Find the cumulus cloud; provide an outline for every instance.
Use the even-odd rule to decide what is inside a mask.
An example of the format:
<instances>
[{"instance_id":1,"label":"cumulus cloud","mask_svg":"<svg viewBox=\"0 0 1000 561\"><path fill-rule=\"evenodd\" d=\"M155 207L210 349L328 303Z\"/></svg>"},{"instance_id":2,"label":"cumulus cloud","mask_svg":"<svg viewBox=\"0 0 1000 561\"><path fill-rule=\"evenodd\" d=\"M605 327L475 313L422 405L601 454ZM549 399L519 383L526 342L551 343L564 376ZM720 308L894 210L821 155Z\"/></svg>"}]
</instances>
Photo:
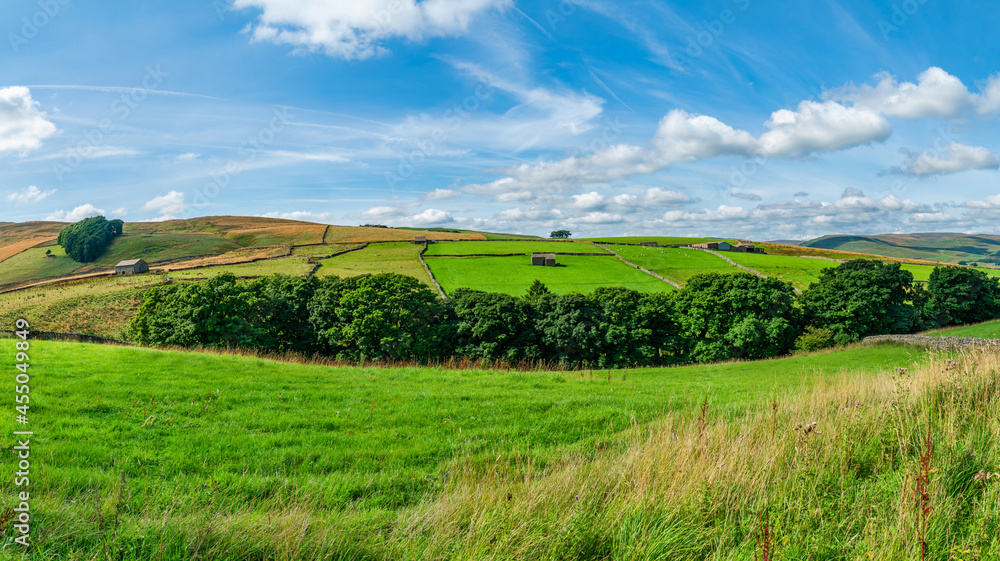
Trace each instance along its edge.
<instances>
[{"instance_id":1,"label":"cumulus cloud","mask_svg":"<svg viewBox=\"0 0 1000 561\"><path fill-rule=\"evenodd\" d=\"M985 84L980 95L976 96L975 101L976 108L979 113L984 114L1000 112L1000 75L993 75Z\"/></svg>"},{"instance_id":2,"label":"cumulus cloud","mask_svg":"<svg viewBox=\"0 0 1000 561\"><path fill-rule=\"evenodd\" d=\"M944 154L928 152L924 152L913 156L897 170L908 175L921 176L936 175L954 173L970 170L996 169L1000 168L1000 156L983 147L974 147L952 142Z\"/></svg>"},{"instance_id":3,"label":"cumulus cloud","mask_svg":"<svg viewBox=\"0 0 1000 561\"><path fill-rule=\"evenodd\" d=\"M404 221L407 225L414 226L431 226L441 224L449 224L455 221L450 212L438 209L427 209L419 213L407 217Z\"/></svg>"},{"instance_id":4,"label":"cumulus cloud","mask_svg":"<svg viewBox=\"0 0 1000 561\"><path fill-rule=\"evenodd\" d=\"M873 110L856 107L850 107L831 101L821 103L807 100L800 103L796 111L784 109L774 112L765 124L769 130L760 137L758 147L759 153L774 157L799 157L814 153L840 150L860 145L884 141L891 134L892 126L884 116Z\"/></svg>"},{"instance_id":5,"label":"cumulus cloud","mask_svg":"<svg viewBox=\"0 0 1000 561\"><path fill-rule=\"evenodd\" d=\"M832 98L852 101L858 106L866 107L889 116L896 116L908 119L947 117L954 117L967 108L974 100L973 96L959 79L938 67L931 67L917 76L917 83L907 82L900 83L896 77L887 73L877 74L878 81L876 85L864 85L857 87L847 87L831 92Z\"/></svg>"},{"instance_id":6,"label":"cumulus cloud","mask_svg":"<svg viewBox=\"0 0 1000 561\"><path fill-rule=\"evenodd\" d=\"M43 191L32 185L21 191L8 194L7 199L9 202L16 203L36 203L41 201L55 193L55 189Z\"/></svg>"},{"instance_id":7,"label":"cumulus cloud","mask_svg":"<svg viewBox=\"0 0 1000 561\"><path fill-rule=\"evenodd\" d=\"M426 193L422 198L427 201L442 200L454 197L460 194L456 191L447 189L436 188L433 192Z\"/></svg>"},{"instance_id":8,"label":"cumulus cloud","mask_svg":"<svg viewBox=\"0 0 1000 561\"><path fill-rule=\"evenodd\" d=\"M363 0L347 2L320 2L313 0L235 0L233 6L238 9L255 8L261 10L256 23L247 27L254 40L290 45L307 52L321 51L329 56L346 59L363 59L387 53L384 43L391 38L403 38L413 41L419 41L434 37L458 36L466 33L472 19L490 10L501 9L511 4L510 0Z\"/></svg>"},{"instance_id":9,"label":"cumulus cloud","mask_svg":"<svg viewBox=\"0 0 1000 561\"><path fill-rule=\"evenodd\" d=\"M54 212L46 218L47 221L68 222L76 222L90 217L104 215L105 211L96 207L89 203L79 206L70 211L60 210Z\"/></svg>"},{"instance_id":10,"label":"cumulus cloud","mask_svg":"<svg viewBox=\"0 0 1000 561\"><path fill-rule=\"evenodd\" d=\"M328 212L318 213L306 211L295 211L291 212L271 212L259 215L266 218L275 218L308 222L324 223L331 219L331 214Z\"/></svg>"},{"instance_id":11,"label":"cumulus cloud","mask_svg":"<svg viewBox=\"0 0 1000 561\"><path fill-rule=\"evenodd\" d=\"M170 220L175 219L185 211L189 206L184 202L185 197L184 193L176 191L171 191L164 195L156 197L146 203L142 208L143 211L152 211L161 215L154 219L154 221Z\"/></svg>"},{"instance_id":12,"label":"cumulus cloud","mask_svg":"<svg viewBox=\"0 0 1000 561\"><path fill-rule=\"evenodd\" d=\"M178 161L192 161L196 160L200 158L201 154L197 153L190 152L184 153L177 156L176 159Z\"/></svg>"},{"instance_id":13,"label":"cumulus cloud","mask_svg":"<svg viewBox=\"0 0 1000 561\"><path fill-rule=\"evenodd\" d=\"M710 116L702 115L693 115L681 110L672 110L660 121L653 144L667 163L691 161L702 158L708 158L727 155L745 155L754 150L756 140L749 132L735 129Z\"/></svg>"},{"instance_id":14,"label":"cumulus cloud","mask_svg":"<svg viewBox=\"0 0 1000 561\"><path fill-rule=\"evenodd\" d=\"M38 104L32 98L29 89L25 87L9 87L0 89L0 155L7 153L15 153L26 154L41 147L43 140L56 132L56 128L54 124L47 120L46 115L37 108Z\"/></svg>"}]
</instances>

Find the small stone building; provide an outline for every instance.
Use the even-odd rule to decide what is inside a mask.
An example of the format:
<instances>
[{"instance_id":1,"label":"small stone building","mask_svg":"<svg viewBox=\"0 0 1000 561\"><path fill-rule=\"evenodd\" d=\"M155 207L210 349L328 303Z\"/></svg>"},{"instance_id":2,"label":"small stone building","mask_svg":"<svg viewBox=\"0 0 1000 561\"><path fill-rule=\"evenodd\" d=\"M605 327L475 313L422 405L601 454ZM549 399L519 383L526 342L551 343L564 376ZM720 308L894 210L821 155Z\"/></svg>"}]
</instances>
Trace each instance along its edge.
<instances>
[{"instance_id":1,"label":"small stone building","mask_svg":"<svg viewBox=\"0 0 1000 561\"><path fill-rule=\"evenodd\" d=\"M732 250L732 246L727 242L724 241L720 242L713 242L696 244L691 247L697 248L713 250L717 250L728 251Z\"/></svg>"},{"instance_id":2,"label":"small stone building","mask_svg":"<svg viewBox=\"0 0 1000 561\"><path fill-rule=\"evenodd\" d=\"M741 243L733 247L733 251L743 253L765 253L762 249L756 248L754 244L750 243Z\"/></svg>"},{"instance_id":3,"label":"small stone building","mask_svg":"<svg viewBox=\"0 0 1000 561\"><path fill-rule=\"evenodd\" d=\"M532 253L531 258L531 266L556 266L556 261L554 253Z\"/></svg>"},{"instance_id":4,"label":"small stone building","mask_svg":"<svg viewBox=\"0 0 1000 561\"><path fill-rule=\"evenodd\" d=\"M415 236L414 240L414 244L426 244L428 240L427 240L426 236Z\"/></svg>"},{"instance_id":5,"label":"small stone building","mask_svg":"<svg viewBox=\"0 0 1000 561\"><path fill-rule=\"evenodd\" d=\"M149 270L148 264L143 259L135 259L129 260L122 261L115 266L115 275L130 275L148 272Z\"/></svg>"}]
</instances>

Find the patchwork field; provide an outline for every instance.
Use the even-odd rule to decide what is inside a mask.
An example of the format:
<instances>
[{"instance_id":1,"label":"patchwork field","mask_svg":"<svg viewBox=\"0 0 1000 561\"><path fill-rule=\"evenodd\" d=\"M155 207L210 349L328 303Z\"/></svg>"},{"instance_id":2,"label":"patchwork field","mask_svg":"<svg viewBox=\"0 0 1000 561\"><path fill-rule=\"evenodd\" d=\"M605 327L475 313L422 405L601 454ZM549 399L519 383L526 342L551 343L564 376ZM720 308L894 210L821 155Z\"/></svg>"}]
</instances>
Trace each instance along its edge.
<instances>
[{"instance_id":1,"label":"patchwork field","mask_svg":"<svg viewBox=\"0 0 1000 561\"><path fill-rule=\"evenodd\" d=\"M431 368L365 369L298 365L240 357L36 341L32 343L32 411L39 411L32 427L45 454L31 457L41 485L33 501L33 540L50 558L89 557L101 551L131 551L131 558L277 558L366 558L367 547L417 547L417 543L389 545L380 534L405 530L412 509L449 489L449 477L470 468L497 473L558 467L570 453L595 454L622 449L628 431L669 413L696 410L707 397L713 418L739 416L753 401L772 395L777 400L847 369L860 374L910 367L924 358L922 352L908 347L871 347L767 362L609 372L521 373ZM14 463L2 462L0 479L12 482ZM321 557L308 547L327 550ZM7 419L7 434L17 428ZM115 531L104 531L112 519Z\"/></svg>"},{"instance_id":2,"label":"patchwork field","mask_svg":"<svg viewBox=\"0 0 1000 561\"><path fill-rule=\"evenodd\" d=\"M789 283L801 290L805 290L814 282L818 281L823 269L839 266L840 262L802 257L760 254L752 254L732 252L726 252L722 254L737 263L754 269L769 277L776 278Z\"/></svg>"},{"instance_id":3,"label":"patchwork field","mask_svg":"<svg viewBox=\"0 0 1000 561\"><path fill-rule=\"evenodd\" d=\"M708 273L736 274L742 271L716 256L703 251L682 249L610 245L608 246L630 262L659 274L682 285L689 279L697 274Z\"/></svg>"},{"instance_id":4,"label":"patchwork field","mask_svg":"<svg viewBox=\"0 0 1000 561\"><path fill-rule=\"evenodd\" d=\"M269 259L247 263L215 266L196 269L170 271L168 275L172 280L198 280L211 278L220 274L229 273L239 277L248 278L266 276L274 274L282 274L294 276L305 276L315 266L307 263L307 258L303 256L293 256L288 258Z\"/></svg>"},{"instance_id":5,"label":"patchwork field","mask_svg":"<svg viewBox=\"0 0 1000 561\"><path fill-rule=\"evenodd\" d=\"M363 249L319 261L322 265L315 274L322 277L328 276L349 277L366 274L395 273L414 277L431 287L431 281L419 259L419 254L424 246L405 242L385 243L372 244Z\"/></svg>"},{"instance_id":6,"label":"patchwork field","mask_svg":"<svg viewBox=\"0 0 1000 561\"><path fill-rule=\"evenodd\" d=\"M415 230L369 227L330 226L325 237L324 243L365 242L411 241L418 236L423 236L431 240L484 240L488 239L483 234L462 232L461 233L424 230Z\"/></svg>"},{"instance_id":7,"label":"patchwork field","mask_svg":"<svg viewBox=\"0 0 1000 561\"><path fill-rule=\"evenodd\" d=\"M827 236L804 242L806 246L856 252L902 258L927 260L948 263L956 263L960 261L974 262L983 257L995 257L1000 255L1000 236L978 235L945 234L916 234L864 236L841 235Z\"/></svg>"},{"instance_id":8,"label":"patchwork field","mask_svg":"<svg viewBox=\"0 0 1000 561\"><path fill-rule=\"evenodd\" d=\"M270 227L232 230L225 233L224 237L233 240L243 247L255 247L277 245L298 245L323 243L326 226L319 224L310 224L306 225L276 226Z\"/></svg>"},{"instance_id":9,"label":"patchwork field","mask_svg":"<svg viewBox=\"0 0 1000 561\"><path fill-rule=\"evenodd\" d=\"M587 294L600 287L621 286L643 292L662 292L675 290L670 285L642 272L629 267L614 257L582 256L561 256L557 257L558 267L531 266L529 257L473 257L469 258L425 257L426 262L448 295L461 287L521 296L536 279L540 281L556 294L578 293Z\"/></svg>"},{"instance_id":10,"label":"patchwork field","mask_svg":"<svg viewBox=\"0 0 1000 561\"><path fill-rule=\"evenodd\" d=\"M627 236L625 237L582 238L581 241L590 241L613 244L617 243L624 244L634 244L655 242L661 245L689 245L701 243L724 241L731 243L736 243L735 239L715 238L672 237L666 236Z\"/></svg>"},{"instance_id":11,"label":"patchwork field","mask_svg":"<svg viewBox=\"0 0 1000 561\"><path fill-rule=\"evenodd\" d=\"M34 246L54 241L57 236L46 236L44 237L34 237L16 241L0 247L0 262L5 260Z\"/></svg>"},{"instance_id":12,"label":"patchwork field","mask_svg":"<svg viewBox=\"0 0 1000 561\"><path fill-rule=\"evenodd\" d=\"M242 263L253 260L285 256L289 253L289 248L285 246L273 246L269 247L240 249L228 252L221 255L210 257L190 259L156 266L156 268L169 271L174 269L216 265L228 265Z\"/></svg>"},{"instance_id":13,"label":"patchwork field","mask_svg":"<svg viewBox=\"0 0 1000 561\"><path fill-rule=\"evenodd\" d=\"M425 256L442 255L510 254L518 253L527 255L534 252L555 253L607 253L604 249L588 243L578 242L515 241L492 241L490 242L442 242L429 245Z\"/></svg>"},{"instance_id":14,"label":"patchwork field","mask_svg":"<svg viewBox=\"0 0 1000 561\"><path fill-rule=\"evenodd\" d=\"M335 244L315 245L294 247L292 250L292 255L314 257L324 257L348 250L363 247L363 243L355 244Z\"/></svg>"}]
</instances>

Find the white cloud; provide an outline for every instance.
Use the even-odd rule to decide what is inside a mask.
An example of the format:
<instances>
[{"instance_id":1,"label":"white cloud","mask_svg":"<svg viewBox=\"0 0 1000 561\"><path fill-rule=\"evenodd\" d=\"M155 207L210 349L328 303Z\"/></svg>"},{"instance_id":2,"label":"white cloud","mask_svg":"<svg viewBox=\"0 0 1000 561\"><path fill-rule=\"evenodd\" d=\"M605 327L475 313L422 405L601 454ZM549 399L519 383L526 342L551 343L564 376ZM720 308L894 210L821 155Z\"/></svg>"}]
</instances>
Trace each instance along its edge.
<instances>
[{"instance_id":1,"label":"white cloud","mask_svg":"<svg viewBox=\"0 0 1000 561\"><path fill-rule=\"evenodd\" d=\"M104 215L106 211L97 208L91 204L87 203L79 206L70 211L59 210L52 213L46 219L47 221L68 222L76 222L90 217Z\"/></svg>"},{"instance_id":2,"label":"white cloud","mask_svg":"<svg viewBox=\"0 0 1000 561\"><path fill-rule=\"evenodd\" d=\"M668 163L692 161L696 159L730 155L746 155L754 149L756 141L750 133L732 128L716 119L705 115L693 115L681 110L674 110L669 112L660 122L653 143L663 160Z\"/></svg>"},{"instance_id":3,"label":"white cloud","mask_svg":"<svg viewBox=\"0 0 1000 561\"><path fill-rule=\"evenodd\" d=\"M32 185L20 192L16 192L8 194L7 199L9 202L18 203L36 203L41 201L55 193L55 189L49 190L44 192Z\"/></svg>"},{"instance_id":4,"label":"white cloud","mask_svg":"<svg viewBox=\"0 0 1000 561\"><path fill-rule=\"evenodd\" d=\"M402 37L414 42L433 37L458 36L466 33L472 19L492 9L501 9L510 4L509 0L361 0L328 2L313 0L235 0L233 6L239 9L256 8L261 10L256 24L247 27L255 40L290 45L309 52L321 51L332 57L348 59L363 59L389 52L383 45L387 39Z\"/></svg>"},{"instance_id":5,"label":"white cloud","mask_svg":"<svg viewBox=\"0 0 1000 561\"><path fill-rule=\"evenodd\" d=\"M178 161L190 161L197 160L202 155L198 153L188 152L189 153L184 153L177 156L176 159Z\"/></svg>"},{"instance_id":6,"label":"white cloud","mask_svg":"<svg viewBox=\"0 0 1000 561\"><path fill-rule=\"evenodd\" d=\"M306 211L295 211L291 212L270 212L258 216L269 218L275 218L308 222L323 223L329 221L331 217L330 212L317 213Z\"/></svg>"},{"instance_id":7,"label":"white cloud","mask_svg":"<svg viewBox=\"0 0 1000 561\"><path fill-rule=\"evenodd\" d=\"M814 153L840 150L864 144L883 141L891 134L892 126L885 117L872 110L855 107L848 107L832 101L821 103L807 100L800 103L796 111L784 109L774 112L765 124L769 130L760 137L758 149L763 155L775 157L799 157Z\"/></svg>"},{"instance_id":8,"label":"white cloud","mask_svg":"<svg viewBox=\"0 0 1000 561\"><path fill-rule=\"evenodd\" d=\"M457 191L445 189L438 188L433 191L428 193L423 196L423 199L427 201L442 200L454 197L459 194Z\"/></svg>"},{"instance_id":9,"label":"white cloud","mask_svg":"<svg viewBox=\"0 0 1000 561\"><path fill-rule=\"evenodd\" d=\"M26 154L41 147L43 140L56 132L56 126L46 119L46 114L38 110L37 103L32 98L29 89L25 87L10 87L0 89L0 154L9 153L15 153Z\"/></svg>"},{"instance_id":10,"label":"white cloud","mask_svg":"<svg viewBox=\"0 0 1000 561\"><path fill-rule=\"evenodd\" d=\"M414 226L431 226L439 224L446 224L455 222L453 216L448 212L438 209L427 209L417 214L407 217L404 221L407 225Z\"/></svg>"},{"instance_id":11,"label":"white cloud","mask_svg":"<svg viewBox=\"0 0 1000 561\"><path fill-rule=\"evenodd\" d=\"M161 215L152 221L173 220L187 209L189 205L184 202L185 197L184 193L176 191L171 191L165 195L156 197L146 203L141 210L146 211L152 211Z\"/></svg>"},{"instance_id":12,"label":"white cloud","mask_svg":"<svg viewBox=\"0 0 1000 561\"><path fill-rule=\"evenodd\" d=\"M362 213L362 217L372 219L380 219L397 217L402 215L403 211L397 207L387 206L377 206L367 210Z\"/></svg>"},{"instance_id":13,"label":"white cloud","mask_svg":"<svg viewBox=\"0 0 1000 561\"><path fill-rule=\"evenodd\" d=\"M996 169L1000 168L1000 156L983 147L972 147L956 143L952 143L947 149L947 153L943 155L927 152L917 154L904 163L900 170L903 174L920 176L944 174L971 170Z\"/></svg>"},{"instance_id":14,"label":"white cloud","mask_svg":"<svg viewBox=\"0 0 1000 561\"><path fill-rule=\"evenodd\" d=\"M918 83L906 82L899 83L896 77L885 72L876 76L879 80L875 86L866 85L844 88L831 92L831 97L855 102L857 106L866 107L889 116L896 116L908 119L947 117L957 116L975 100L961 80L938 67L930 67L918 76Z\"/></svg>"},{"instance_id":15,"label":"white cloud","mask_svg":"<svg viewBox=\"0 0 1000 561\"><path fill-rule=\"evenodd\" d=\"M975 97L975 102L976 108L979 113L984 114L1000 112L1000 74L993 76L987 81L982 89L982 93Z\"/></svg>"}]
</instances>

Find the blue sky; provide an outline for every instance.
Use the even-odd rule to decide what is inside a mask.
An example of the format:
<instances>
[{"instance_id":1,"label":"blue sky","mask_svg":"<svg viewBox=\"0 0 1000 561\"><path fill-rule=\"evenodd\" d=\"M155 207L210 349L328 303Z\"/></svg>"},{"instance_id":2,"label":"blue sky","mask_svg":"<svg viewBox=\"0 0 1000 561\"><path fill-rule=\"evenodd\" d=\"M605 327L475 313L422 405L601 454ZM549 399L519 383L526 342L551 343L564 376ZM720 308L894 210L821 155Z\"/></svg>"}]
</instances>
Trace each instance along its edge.
<instances>
[{"instance_id":1,"label":"blue sky","mask_svg":"<svg viewBox=\"0 0 1000 561\"><path fill-rule=\"evenodd\" d=\"M578 235L659 234L725 235L761 239L808 238L826 234L942 231L1000 233L1000 135L1000 46L995 29L1000 10L994 3L909 0L904 2L723 0L692 2L569 0L527 2L516 0L254 0L150 1L18 0L7 3L0 19L0 221L74 220L98 213L133 221L222 214L261 215L340 224L453 227L541 234L566 227Z\"/></svg>"}]
</instances>

